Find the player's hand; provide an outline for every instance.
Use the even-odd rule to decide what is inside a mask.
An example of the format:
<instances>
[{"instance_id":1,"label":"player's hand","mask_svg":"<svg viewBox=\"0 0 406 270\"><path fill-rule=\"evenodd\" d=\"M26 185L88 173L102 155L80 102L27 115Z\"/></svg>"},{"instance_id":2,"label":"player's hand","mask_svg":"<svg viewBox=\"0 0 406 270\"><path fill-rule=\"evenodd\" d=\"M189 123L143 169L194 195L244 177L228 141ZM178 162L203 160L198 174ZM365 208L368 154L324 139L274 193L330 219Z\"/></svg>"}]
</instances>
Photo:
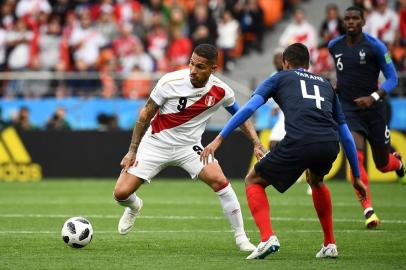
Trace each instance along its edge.
<instances>
[{"instance_id":1,"label":"player's hand","mask_svg":"<svg viewBox=\"0 0 406 270\"><path fill-rule=\"evenodd\" d=\"M254 144L254 154L258 161L264 157L266 152L265 148L263 146L260 142Z\"/></svg>"},{"instance_id":2,"label":"player's hand","mask_svg":"<svg viewBox=\"0 0 406 270\"><path fill-rule=\"evenodd\" d=\"M358 191L361 196L360 200L363 201L367 199L367 189L366 187L359 177L356 177L353 183L353 187Z\"/></svg>"},{"instance_id":3,"label":"player's hand","mask_svg":"<svg viewBox=\"0 0 406 270\"><path fill-rule=\"evenodd\" d=\"M363 109L368 108L374 104L375 102L374 98L371 96L363 96L365 97L360 97L356 99L354 99L354 101L356 104L358 106Z\"/></svg>"},{"instance_id":4,"label":"player's hand","mask_svg":"<svg viewBox=\"0 0 406 270\"><path fill-rule=\"evenodd\" d=\"M136 166L136 159L135 161L136 154L133 152L129 151L123 158L120 164L120 165L122 168L122 172L127 172L128 168L133 165Z\"/></svg>"},{"instance_id":5,"label":"player's hand","mask_svg":"<svg viewBox=\"0 0 406 270\"><path fill-rule=\"evenodd\" d=\"M206 165L209 163L209 159L211 158L214 159L214 154L215 152L221 144L222 142L222 138L221 136L217 136L213 141L204 148L200 155L200 161L203 162L204 165Z\"/></svg>"}]
</instances>

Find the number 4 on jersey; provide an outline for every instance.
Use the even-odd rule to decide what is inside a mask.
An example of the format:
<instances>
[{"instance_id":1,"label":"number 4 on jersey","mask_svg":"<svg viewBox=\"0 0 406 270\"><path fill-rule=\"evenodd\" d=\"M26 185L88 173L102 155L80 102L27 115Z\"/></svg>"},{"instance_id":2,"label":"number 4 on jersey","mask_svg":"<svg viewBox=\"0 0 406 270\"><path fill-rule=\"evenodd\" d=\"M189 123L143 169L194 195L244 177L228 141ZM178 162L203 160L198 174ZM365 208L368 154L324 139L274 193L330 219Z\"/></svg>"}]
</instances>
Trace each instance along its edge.
<instances>
[{"instance_id":1,"label":"number 4 on jersey","mask_svg":"<svg viewBox=\"0 0 406 270\"><path fill-rule=\"evenodd\" d=\"M313 95L308 94L307 91L306 84L304 80L300 80L301 89L303 98L311 99L315 99L316 103L316 107L319 109L321 109L321 101L322 101L326 100L324 98L320 96L320 91L318 85L313 85L315 94Z\"/></svg>"}]
</instances>

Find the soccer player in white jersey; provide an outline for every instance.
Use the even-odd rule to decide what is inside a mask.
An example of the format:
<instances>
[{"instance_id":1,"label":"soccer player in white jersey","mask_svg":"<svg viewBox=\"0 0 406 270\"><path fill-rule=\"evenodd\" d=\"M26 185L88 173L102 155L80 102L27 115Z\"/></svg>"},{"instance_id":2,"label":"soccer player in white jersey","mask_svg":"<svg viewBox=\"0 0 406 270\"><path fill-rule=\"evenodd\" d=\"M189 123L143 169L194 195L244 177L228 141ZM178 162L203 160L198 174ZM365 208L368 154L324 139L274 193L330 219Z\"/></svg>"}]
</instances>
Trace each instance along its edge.
<instances>
[{"instance_id":1,"label":"soccer player in white jersey","mask_svg":"<svg viewBox=\"0 0 406 270\"><path fill-rule=\"evenodd\" d=\"M114 191L114 197L119 204L126 207L124 213L119 222L118 228L119 234L127 234L133 226L136 218L144 203L135 193L143 183L149 183L154 176L167 166L177 166L186 170L193 179L197 177L213 189L219 197L224 213L233 229L237 247L242 251L253 251L256 247L250 243L245 232L240 205L233 189L224 174L218 162L212 157L211 162L205 165L200 161L200 154L203 149L201 142L201 136L210 117L222 106L233 115L238 109L232 89L212 74L217 66L217 50L213 45L203 44L196 47L190 59L189 68L164 75L158 82L140 113L134 129L128 153L124 157L121 162L123 169L117 181ZM247 121L240 127L253 143L255 156L259 159L264 155L264 150L251 122Z\"/></svg>"}]
</instances>

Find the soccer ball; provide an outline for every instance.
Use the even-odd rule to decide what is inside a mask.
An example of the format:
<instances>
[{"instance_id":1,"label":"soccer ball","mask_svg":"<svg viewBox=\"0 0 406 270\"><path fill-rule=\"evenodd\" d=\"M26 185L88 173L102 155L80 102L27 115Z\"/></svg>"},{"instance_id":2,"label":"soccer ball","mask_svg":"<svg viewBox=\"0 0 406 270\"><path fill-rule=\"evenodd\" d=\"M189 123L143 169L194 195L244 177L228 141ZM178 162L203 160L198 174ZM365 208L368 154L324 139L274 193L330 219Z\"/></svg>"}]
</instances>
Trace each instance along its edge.
<instances>
[{"instance_id":1,"label":"soccer ball","mask_svg":"<svg viewBox=\"0 0 406 270\"><path fill-rule=\"evenodd\" d=\"M93 234L93 230L92 226L88 220L82 217L72 217L67 220L64 224L61 231L62 238L65 243L70 246L74 248L81 248L89 244L92 239Z\"/></svg>"}]
</instances>

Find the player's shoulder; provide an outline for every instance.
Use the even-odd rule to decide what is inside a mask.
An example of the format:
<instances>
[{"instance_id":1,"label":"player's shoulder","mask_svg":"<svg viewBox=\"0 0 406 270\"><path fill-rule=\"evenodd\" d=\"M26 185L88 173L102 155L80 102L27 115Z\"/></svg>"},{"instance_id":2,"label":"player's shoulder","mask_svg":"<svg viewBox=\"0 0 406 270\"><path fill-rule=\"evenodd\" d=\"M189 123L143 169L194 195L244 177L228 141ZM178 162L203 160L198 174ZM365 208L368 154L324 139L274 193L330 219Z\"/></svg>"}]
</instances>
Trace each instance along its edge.
<instances>
[{"instance_id":1,"label":"player's shoulder","mask_svg":"<svg viewBox=\"0 0 406 270\"><path fill-rule=\"evenodd\" d=\"M384 43L380 40L366 33L364 33L364 35L366 42L367 42L373 46L373 48L378 50L381 51L381 50L386 51L386 47Z\"/></svg>"},{"instance_id":2,"label":"player's shoulder","mask_svg":"<svg viewBox=\"0 0 406 270\"><path fill-rule=\"evenodd\" d=\"M233 91L231 87L226 83L218 77L216 75L212 74L209 79L211 83L211 84L215 86L223 89L227 92L233 93Z\"/></svg>"},{"instance_id":3,"label":"player's shoulder","mask_svg":"<svg viewBox=\"0 0 406 270\"><path fill-rule=\"evenodd\" d=\"M174 84L184 83L185 79L188 75L189 73L189 69L181 69L183 70L179 70L167 73L164 75L163 75L159 81L160 86L163 87L167 85Z\"/></svg>"},{"instance_id":4,"label":"player's shoulder","mask_svg":"<svg viewBox=\"0 0 406 270\"><path fill-rule=\"evenodd\" d=\"M328 49L330 49L330 50L334 48L337 44L339 44L344 41L344 40L346 36L345 34L340 36L339 36L335 38L330 41L329 41L328 45Z\"/></svg>"}]
</instances>

